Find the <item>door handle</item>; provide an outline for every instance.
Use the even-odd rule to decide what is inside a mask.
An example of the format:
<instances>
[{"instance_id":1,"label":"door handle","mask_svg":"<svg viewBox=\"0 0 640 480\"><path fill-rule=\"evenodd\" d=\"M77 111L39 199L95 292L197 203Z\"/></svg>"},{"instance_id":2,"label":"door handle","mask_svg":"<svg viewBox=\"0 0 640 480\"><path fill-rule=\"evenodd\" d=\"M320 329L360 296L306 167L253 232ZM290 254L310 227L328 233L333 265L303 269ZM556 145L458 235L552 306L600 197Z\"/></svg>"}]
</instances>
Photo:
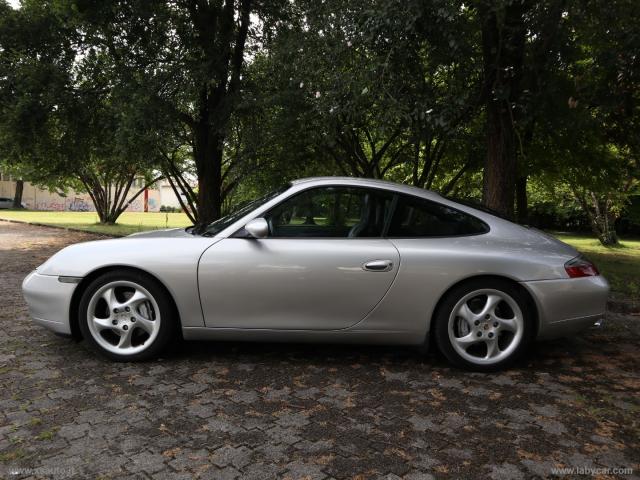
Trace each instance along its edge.
<instances>
[{"instance_id":1,"label":"door handle","mask_svg":"<svg viewBox=\"0 0 640 480\"><path fill-rule=\"evenodd\" d=\"M393 268L393 262L390 260L373 260L363 264L362 269L369 271L384 272L389 271Z\"/></svg>"}]
</instances>

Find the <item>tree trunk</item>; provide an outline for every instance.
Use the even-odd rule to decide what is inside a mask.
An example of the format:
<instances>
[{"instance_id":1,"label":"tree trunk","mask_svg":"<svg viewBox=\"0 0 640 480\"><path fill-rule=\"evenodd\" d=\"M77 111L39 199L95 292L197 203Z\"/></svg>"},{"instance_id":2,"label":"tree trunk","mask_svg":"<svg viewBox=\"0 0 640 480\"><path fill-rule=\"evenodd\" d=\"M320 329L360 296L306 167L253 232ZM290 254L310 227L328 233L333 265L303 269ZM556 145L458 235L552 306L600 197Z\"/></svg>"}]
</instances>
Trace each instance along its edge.
<instances>
[{"instance_id":1,"label":"tree trunk","mask_svg":"<svg viewBox=\"0 0 640 480\"><path fill-rule=\"evenodd\" d=\"M516 207L517 219L518 223L523 224L528 224L528 210L527 187L527 175L522 175L517 178L515 187L516 193Z\"/></svg>"},{"instance_id":2,"label":"tree trunk","mask_svg":"<svg viewBox=\"0 0 640 480\"><path fill-rule=\"evenodd\" d=\"M615 215L611 212L609 195L607 195L602 199L597 197L595 193L591 192L590 197L591 197L592 209L586 209L590 218L592 230L603 246L612 246L620 244L615 229Z\"/></svg>"},{"instance_id":3,"label":"tree trunk","mask_svg":"<svg viewBox=\"0 0 640 480\"><path fill-rule=\"evenodd\" d=\"M99 223L102 224L109 224L108 217L108 213L103 205L95 205L96 209L96 212L99 218Z\"/></svg>"},{"instance_id":4,"label":"tree trunk","mask_svg":"<svg viewBox=\"0 0 640 480\"><path fill-rule=\"evenodd\" d=\"M222 168L223 152L221 147L217 147L205 158L198 162L198 223L201 225L207 225L220 217L222 209L222 198L221 194L222 182Z\"/></svg>"},{"instance_id":5,"label":"tree trunk","mask_svg":"<svg viewBox=\"0 0 640 480\"><path fill-rule=\"evenodd\" d=\"M198 181L197 203L198 209L198 221L200 225L207 225L220 217L222 206L222 170L224 137L210 119L211 115L209 104L210 100L207 87L203 86L201 94L200 116L199 121L195 129L196 145L194 152Z\"/></svg>"},{"instance_id":6,"label":"tree trunk","mask_svg":"<svg viewBox=\"0 0 640 480\"><path fill-rule=\"evenodd\" d=\"M599 240L603 246L615 246L619 244L619 240L617 234L613 228L605 230L607 231L602 231L598 237Z\"/></svg>"},{"instance_id":7,"label":"tree trunk","mask_svg":"<svg viewBox=\"0 0 640 480\"><path fill-rule=\"evenodd\" d=\"M13 208L17 209L22 208L22 201L24 186L24 180L20 179L16 181L16 188L14 197L13 202Z\"/></svg>"},{"instance_id":8,"label":"tree trunk","mask_svg":"<svg viewBox=\"0 0 640 480\"><path fill-rule=\"evenodd\" d=\"M512 128L510 121L503 108L497 105L497 102L490 102L487 114L488 131L487 133L488 145L483 178L483 204L509 217L513 216L514 184L516 168L515 161L516 160Z\"/></svg>"},{"instance_id":9,"label":"tree trunk","mask_svg":"<svg viewBox=\"0 0 640 480\"><path fill-rule=\"evenodd\" d=\"M485 165L483 183L483 201L485 205L509 217L513 217L513 211L517 158L516 151L517 141L515 123L514 105L519 100L526 29L523 16L525 8L522 2L513 2L498 13L494 4L485 5L481 8L482 30L482 45L485 83L487 136L487 154Z\"/></svg>"},{"instance_id":10,"label":"tree trunk","mask_svg":"<svg viewBox=\"0 0 640 480\"><path fill-rule=\"evenodd\" d=\"M154 178L150 181L146 183L134 194L128 198L129 193L135 180L135 173L125 173L115 178L109 175L109 180L92 174L82 176L81 180L85 189L90 196L101 224L112 225L116 223L120 215L148 188L163 177L163 175Z\"/></svg>"},{"instance_id":11,"label":"tree trunk","mask_svg":"<svg viewBox=\"0 0 640 480\"><path fill-rule=\"evenodd\" d=\"M188 122L194 139L194 155L198 177L197 216L199 226L206 225L219 218L222 210L223 192L223 184L222 168L224 157L224 143L231 117L240 96L241 71L243 66L245 46L251 21L252 0L241 0L237 3L233 0L227 0L223 2L189 2L189 10L195 31L202 61L201 69L197 70L196 80L200 86L196 104L198 116Z\"/></svg>"},{"instance_id":12,"label":"tree trunk","mask_svg":"<svg viewBox=\"0 0 640 480\"><path fill-rule=\"evenodd\" d=\"M604 212L596 215L592 213L589 214L592 231L603 246L614 246L619 244L619 240L614 226L615 222L615 218L608 212Z\"/></svg>"},{"instance_id":13,"label":"tree trunk","mask_svg":"<svg viewBox=\"0 0 640 480\"><path fill-rule=\"evenodd\" d=\"M592 231L603 246L614 246L619 244L619 240L615 228L616 215L611 211L611 200L608 194L601 198L593 192L573 190L574 195L586 213L589 219Z\"/></svg>"}]
</instances>

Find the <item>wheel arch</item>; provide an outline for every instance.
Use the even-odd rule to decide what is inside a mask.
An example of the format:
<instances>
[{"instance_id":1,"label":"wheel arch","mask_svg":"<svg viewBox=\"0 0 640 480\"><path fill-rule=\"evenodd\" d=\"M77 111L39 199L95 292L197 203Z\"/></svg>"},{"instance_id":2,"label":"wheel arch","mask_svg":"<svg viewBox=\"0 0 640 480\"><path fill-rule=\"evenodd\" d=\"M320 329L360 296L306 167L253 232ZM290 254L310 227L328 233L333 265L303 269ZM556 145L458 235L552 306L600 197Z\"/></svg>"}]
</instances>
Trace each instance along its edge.
<instances>
[{"instance_id":1,"label":"wheel arch","mask_svg":"<svg viewBox=\"0 0 640 480\"><path fill-rule=\"evenodd\" d=\"M432 312L429 322L429 330L431 333L433 329L432 325L444 300L452 290L472 281L483 280L489 281L496 280L507 282L516 288L520 292L527 303L527 307L530 308L534 319L534 338L537 336L540 325L540 317L537 305L529 290L523 286L520 282L506 276L498 275L476 275L464 278L449 286L440 296ZM429 334L429 346L433 348L434 336Z\"/></svg>"},{"instance_id":2,"label":"wheel arch","mask_svg":"<svg viewBox=\"0 0 640 480\"><path fill-rule=\"evenodd\" d=\"M75 289L72 296L69 308L69 318L71 333L72 337L77 340L81 340L82 336L79 325L79 307L82 296L93 280L106 273L112 271L124 271L140 273L153 279L163 288L173 308L179 325L181 326L181 322L180 313L174 298L167 286L155 275L141 268L128 265L109 265L95 269L82 278Z\"/></svg>"}]
</instances>

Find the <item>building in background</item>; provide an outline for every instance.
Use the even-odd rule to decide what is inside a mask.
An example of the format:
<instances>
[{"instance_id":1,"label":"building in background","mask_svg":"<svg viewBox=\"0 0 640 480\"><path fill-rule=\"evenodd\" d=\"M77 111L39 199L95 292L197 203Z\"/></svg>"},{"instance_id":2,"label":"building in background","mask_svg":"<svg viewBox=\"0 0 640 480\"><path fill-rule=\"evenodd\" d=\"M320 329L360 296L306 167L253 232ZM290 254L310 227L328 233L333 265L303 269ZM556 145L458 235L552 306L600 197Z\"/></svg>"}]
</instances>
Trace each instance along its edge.
<instances>
[{"instance_id":1,"label":"building in background","mask_svg":"<svg viewBox=\"0 0 640 480\"><path fill-rule=\"evenodd\" d=\"M159 191L161 203L161 206L176 208L181 208L181 205L172 188L168 181L163 179L155 183Z\"/></svg>"},{"instance_id":2,"label":"building in background","mask_svg":"<svg viewBox=\"0 0 640 480\"><path fill-rule=\"evenodd\" d=\"M96 211L89 195L83 192L77 192L71 189L64 195L40 188L25 180L23 192L22 201L28 209L52 211ZM128 206L127 211L138 212L148 211L153 212L159 211L161 206L180 207L179 202L167 181L162 180L141 194ZM0 197L15 197L16 179L0 171ZM128 195L128 199L132 198L144 184L144 179L136 179ZM145 210L145 202L147 207Z\"/></svg>"}]
</instances>

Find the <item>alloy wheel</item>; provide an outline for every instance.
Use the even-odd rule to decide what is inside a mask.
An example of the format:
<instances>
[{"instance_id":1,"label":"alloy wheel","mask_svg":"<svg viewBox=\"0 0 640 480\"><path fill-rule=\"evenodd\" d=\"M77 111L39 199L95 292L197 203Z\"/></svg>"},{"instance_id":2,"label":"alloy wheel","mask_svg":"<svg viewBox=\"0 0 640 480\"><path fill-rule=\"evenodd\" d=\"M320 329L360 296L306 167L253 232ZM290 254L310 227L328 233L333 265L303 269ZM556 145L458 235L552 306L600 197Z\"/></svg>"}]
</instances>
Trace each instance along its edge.
<instances>
[{"instance_id":1,"label":"alloy wheel","mask_svg":"<svg viewBox=\"0 0 640 480\"><path fill-rule=\"evenodd\" d=\"M156 301L147 289L136 283L122 280L110 282L100 287L92 296L89 302L87 312L87 322L91 335L98 344L107 351L121 355L132 355L142 351L152 344L159 332L161 319L160 310Z\"/></svg>"},{"instance_id":2,"label":"alloy wheel","mask_svg":"<svg viewBox=\"0 0 640 480\"><path fill-rule=\"evenodd\" d=\"M464 359L474 364L481 365L489 365L497 363L507 358L516 350L522 339L524 328L524 319L523 314L517 302L508 294L502 291L493 289L479 289L471 292L462 297L453 308L448 320L448 333L451 344L455 351Z\"/></svg>"}]
</instances>

